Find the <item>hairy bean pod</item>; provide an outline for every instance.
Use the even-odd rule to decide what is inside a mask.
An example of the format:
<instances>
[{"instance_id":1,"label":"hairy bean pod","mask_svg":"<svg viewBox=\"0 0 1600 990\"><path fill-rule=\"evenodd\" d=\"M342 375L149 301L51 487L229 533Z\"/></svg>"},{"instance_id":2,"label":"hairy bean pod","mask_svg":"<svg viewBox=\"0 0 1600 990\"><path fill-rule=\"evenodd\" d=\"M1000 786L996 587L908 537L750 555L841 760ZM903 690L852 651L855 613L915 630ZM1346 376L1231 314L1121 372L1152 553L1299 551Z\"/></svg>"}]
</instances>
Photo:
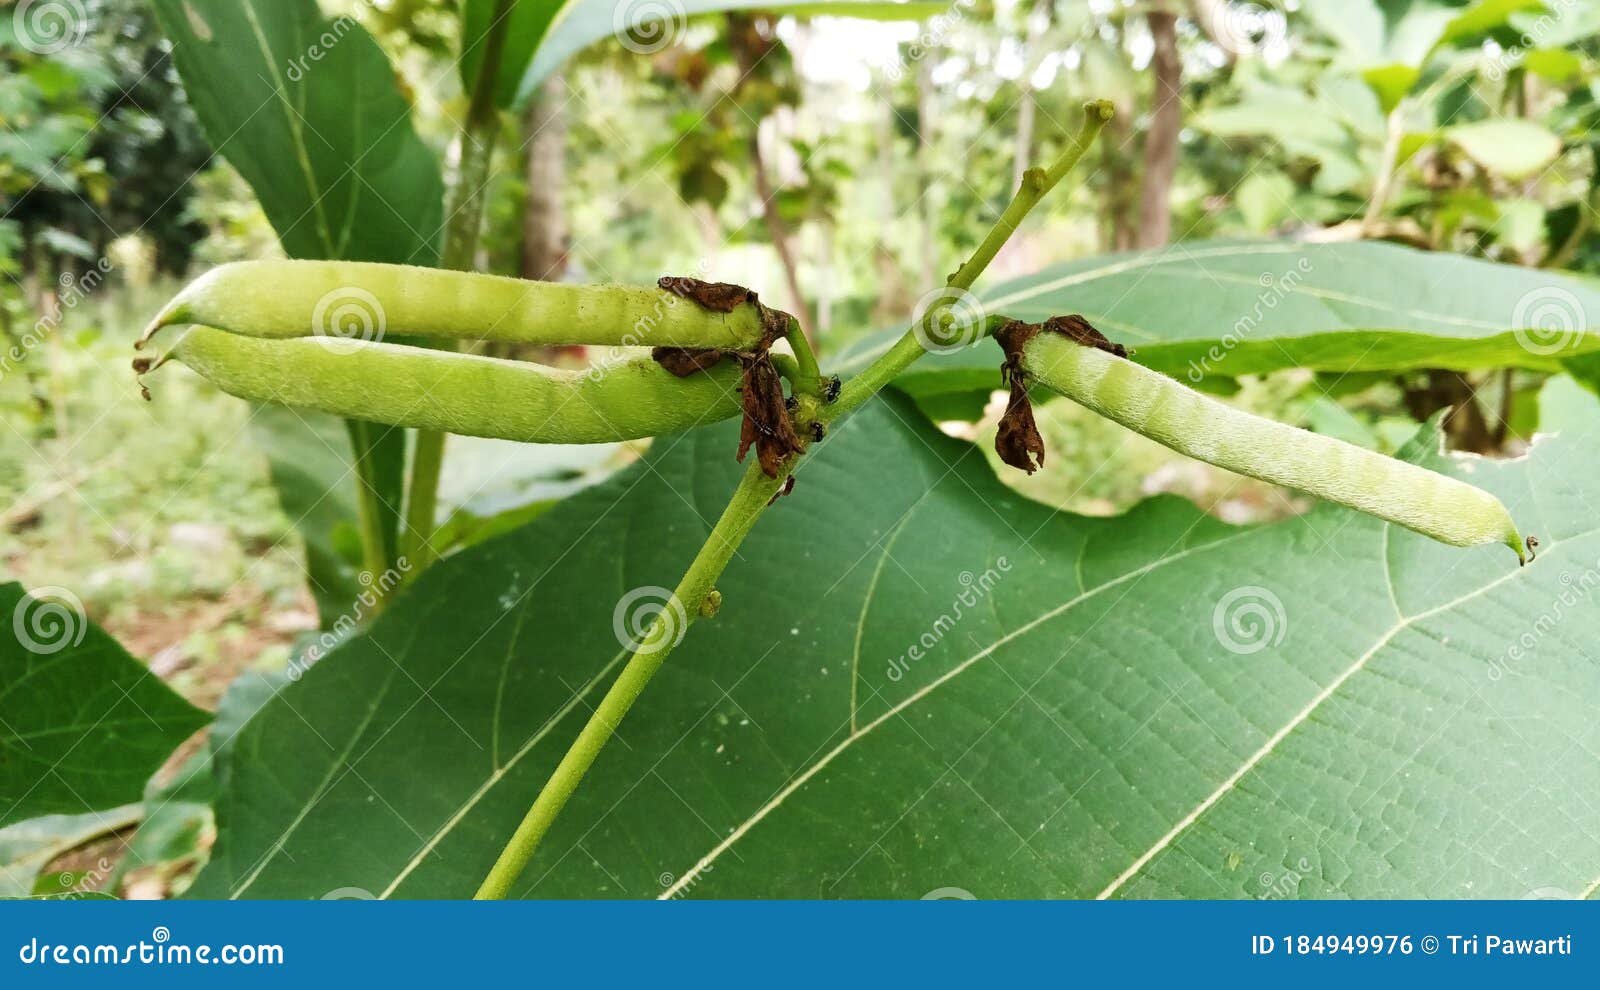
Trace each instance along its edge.
<instances>
[{"instance_id":1,"label":"hairy bean pod","mask_svg":"<svg viewBox=\"0 0 1600 990\"><path fill-rule=\"evenodd\" d=\"M260 340L198 325L187 330L161 360L177 359L228 393L241 397L392 425L527 442L570 444L606 442L661 435L740 414L740 371L733 361L680 380L647 357L579 371L556 370L535 364L383 343L341 341L335 346L316 339Z\"/></svg>"},{"instance_id":2,"label":"hairy bean pod","mask_svg":"<svg viewBox=\"0 0 1600 990\"><path fill-rule=\"evenodd\" d=\"M271 338L322 336L380 340L385 336L413 336L555 345L570 344L621 345L740 350L753 346L765 332L757 305L745 301L726 313L711 310L656 287L551 283L475 273L372 263L295 260L258 260L216 267L184 288L153 321L139 344L167 325L200 324L252 337Z\"/></svg>"},{"instance_id":3,"label":"hairy bean pod","mask_svg":"<svg viewBox=\"0 0 1600 990\"><path fill-rule=\"evenodd\" d=\"M1240 474L1297 489L1375 516L1451 545L1467 546L1498 541L1512 548L1525 562L1525 544L1506 508L1495 497L1462 481L1331 438L1258 417L1208 397L1132 361L1077 343L1055 333L1040 333L1024 347L1024 368L1039 382L1086 407L1183 454Z\"/></svg>"}]
</instances>

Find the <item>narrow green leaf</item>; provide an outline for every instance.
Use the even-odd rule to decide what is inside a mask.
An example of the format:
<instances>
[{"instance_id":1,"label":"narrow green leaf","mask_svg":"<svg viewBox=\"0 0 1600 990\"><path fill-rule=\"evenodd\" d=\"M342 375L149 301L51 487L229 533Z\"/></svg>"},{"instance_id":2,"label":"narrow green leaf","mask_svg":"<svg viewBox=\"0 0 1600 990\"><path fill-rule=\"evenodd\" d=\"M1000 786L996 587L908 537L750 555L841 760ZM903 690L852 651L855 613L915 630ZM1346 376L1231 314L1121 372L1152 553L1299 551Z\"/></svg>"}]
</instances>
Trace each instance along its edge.
<instances>
[{"instance_id":1,"label":"narrow green leaf","mask_svg":"<svg viewBox=\"0 0 1600 990\"><path fill-rule=\"evenodd\" d=\"M411 106L386 55L349 14L326 19L314 0L152 0L161 25L173 43L175 62L207 137L251 185L290 257L435 265L438 257L444 193L438 162L412 126ZM373 434L364 424L349 425L370 465L376 503L385 510L380 522L391 557L399 535L397 509L403 498L402 474L392 468L406 457L406 431L394 430ZM322 534L307 531L312 579L321 594L337 584L337 575L317 553ZM284 494L287 510L295 496Z\"/></svg>"}]
</instances>

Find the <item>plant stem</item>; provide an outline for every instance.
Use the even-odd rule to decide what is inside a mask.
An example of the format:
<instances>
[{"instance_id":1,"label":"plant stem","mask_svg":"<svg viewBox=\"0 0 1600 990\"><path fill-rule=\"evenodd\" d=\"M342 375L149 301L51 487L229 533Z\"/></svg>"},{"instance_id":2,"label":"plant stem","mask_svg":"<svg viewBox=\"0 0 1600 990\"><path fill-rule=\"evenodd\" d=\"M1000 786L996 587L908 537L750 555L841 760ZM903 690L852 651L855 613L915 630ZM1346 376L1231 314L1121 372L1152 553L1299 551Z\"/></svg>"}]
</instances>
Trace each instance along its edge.
<instances>
[{"instance_id":1,"label":"plant stem","mask_svg":"<svg viewBox=\"0 0 1600 990\"><path fill-rule=\"evenodd\" d=\"M495 90L514 0L497 0L493 17L484 40L484 56L477 75L459 141L460 153L456 178L446 204L446 227L441 253L441 267L465 271L473 269L483 217L483 190L486 185L494 148L500 128L500 116L495 101ZM400 555L408 560L410 574L417 575L437 559L438 553L432 542L436 529L437 502L446 435L438 431L418 431L414 445Z\"/></svg>"},{"instance_id":2,"label":"plant stem","mask_svg":"<svg viewBox=\"0 0 1600 990\"><path fill-rule=\"evenodd\" d=\"M692 623L732 556L795 469L792 460L776 478L767 478L753 458L722 516L674 592L674 605L658 615L635 652L580 732L508 842L476 894L477 899L504 899L535 853L541 841L622 720ZM1032 207L1075 165L1113 112L1109 101L1085 103L1085 122L1073 143L1048 170L1030 169L1013 200L965 265L948 282L964 291L980 276ZM858 407L925 352L914 328L848 385L838 401L827 408L827 419L835 419ZM932 306L919 325L928 324L949 307L945 304ZM796 347L797 361L803 372L808 356L814 369L816 360Z\"/></svg>"},{"instance_id":3,"label":"plant stem","mask_svg":"<svg viewBox=\"0 0 1600 990\"><path fill-rule=\"evenodd\" d=\"M794 353L799 379L791 379L791 383L813 395L820 388L821 371L811 344L802 327L797 320L791 320L786 336Z\"/></svg>"},{"instance_id":4,"label":"plant stem","mask_svg":"<svg viewBox=\"0 0 1600 990\"><path fill-rule=\"evenodd\" d=\"M681 580L668 607L658 614L633 654L551 776L476 893L476 899L501 899L508 896L542 839L630 708L685 634L737 548L788 477L788 471L775 479L766 477L753 457L736 491L710 535Z\"/></svg>"},{"instance_id":5,"label":"plant stem","mask_svg":"<svg viewBox=\"0 0 1600 990\"><path fill-rule=\"evenodd\" d=\"M1024 180L1005 210L970 257L947 282L948 286L965 292L975 283L1032 209L1080 160L1114 113L1110 101L1098 100L1084 104L1084 120L1074 140L1047 170L1029 169L1024 173ZM918 337L918 331L935 326L957 300L953 295L929 308L917 326L910 330L875 362L846 384L838 401L826 409L825 418L830 422L848 414L885 386L926 352ZM989 329L994 329L995 319L991 317Z\"/></svg>"}]
</instances>

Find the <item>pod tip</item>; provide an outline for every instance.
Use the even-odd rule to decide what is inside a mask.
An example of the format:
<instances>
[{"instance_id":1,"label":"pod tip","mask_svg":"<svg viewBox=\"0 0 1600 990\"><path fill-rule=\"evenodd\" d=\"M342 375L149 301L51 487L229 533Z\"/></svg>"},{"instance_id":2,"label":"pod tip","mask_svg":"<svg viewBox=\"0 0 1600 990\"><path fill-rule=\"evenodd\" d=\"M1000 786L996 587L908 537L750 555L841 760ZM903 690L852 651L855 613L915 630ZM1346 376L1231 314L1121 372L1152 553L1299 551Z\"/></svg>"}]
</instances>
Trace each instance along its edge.
<instances>
[{"instance_id":1,"label":"pod tip","mask_svg":"<svg viewBox=\"0 0 1600 990\"><path fill-rule=\"evenodd\" d=\"M1540 543L1537 537L1530 535L1519 545L1515 536L1508 542L1517 553L1519 558L1519 566L1524 566L1536 559L1536 551Z\"/></svg>"}]
</instances>

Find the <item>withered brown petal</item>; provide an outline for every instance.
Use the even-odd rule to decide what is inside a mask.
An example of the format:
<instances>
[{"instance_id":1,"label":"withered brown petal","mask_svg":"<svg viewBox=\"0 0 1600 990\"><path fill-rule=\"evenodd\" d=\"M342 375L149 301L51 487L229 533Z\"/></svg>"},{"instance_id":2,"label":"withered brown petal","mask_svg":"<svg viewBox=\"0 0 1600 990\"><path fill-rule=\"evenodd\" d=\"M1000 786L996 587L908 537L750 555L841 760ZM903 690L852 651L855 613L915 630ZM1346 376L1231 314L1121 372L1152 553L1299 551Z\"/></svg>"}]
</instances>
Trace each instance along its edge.
<instances>
[{"instance_id":1,"label":"withered brown petal","mask_svg":"<svg viewBox=\"0 0 1600 990\"><path fill-rule=\"evenodd\" d=\"M715 349L700 349L665 347L657 347L652 350L652 359L676 377L687 377L710 368L719 363L724 356L723 352Z\"/></svg>"},{"instance_id":2,"label":"withered brown petal","mask_svg":"<svg viewBox=\"0 0 1600 990\"><path fill-rule=\"evenodd\" d=\"M710 282L684 276L664 276L658 279L658 287L677 296L690 300L707 309L718 312L729 313L745 302L755 300L755 295L746 287L730 283Z\"/></svg>"}]
</instances>

